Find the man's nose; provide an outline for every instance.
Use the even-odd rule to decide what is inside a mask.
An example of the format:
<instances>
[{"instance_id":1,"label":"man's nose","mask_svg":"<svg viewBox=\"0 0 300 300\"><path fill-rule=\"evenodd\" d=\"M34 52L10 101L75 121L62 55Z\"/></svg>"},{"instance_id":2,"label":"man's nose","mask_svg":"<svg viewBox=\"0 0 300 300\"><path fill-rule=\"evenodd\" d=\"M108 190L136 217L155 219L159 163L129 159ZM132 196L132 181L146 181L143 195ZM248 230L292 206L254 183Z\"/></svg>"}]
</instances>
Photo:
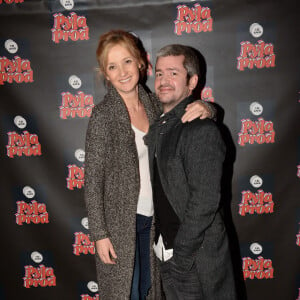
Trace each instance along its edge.
<instances>
[{"instance_id":1,"label":"man's nose","mask_svg":"<svg viewBox=\"0 0 300 300\"><path fill-rule=\"evenodd\" d=\"M163 75L161 75L160 80L161 84L163 85L167 83L169 83L169 76Z\"/></svg>"}]
</instances>

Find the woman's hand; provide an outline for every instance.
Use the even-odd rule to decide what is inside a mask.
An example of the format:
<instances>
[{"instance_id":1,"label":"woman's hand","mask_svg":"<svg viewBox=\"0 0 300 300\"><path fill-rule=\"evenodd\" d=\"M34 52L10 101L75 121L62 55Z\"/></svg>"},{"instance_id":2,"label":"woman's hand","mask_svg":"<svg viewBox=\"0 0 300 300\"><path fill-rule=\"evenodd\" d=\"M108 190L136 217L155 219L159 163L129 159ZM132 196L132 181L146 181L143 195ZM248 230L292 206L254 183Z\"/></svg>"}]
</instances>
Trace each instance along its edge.
<instances>
[{"instance_id":1,"label":"woman's hand","mask_svg":"<svg viewBox=\"0 0 300 300\"><path fill-rule=\"evenodd\" d=\"M201 100L197 100L187 105L185 114L182 117L182 123L189 122L197 118L203 119L208 118L213 118L215 117L215 113L214 108L212 108L211 104L202 102Z\"/></svg>"},{"instance_id":2,"label":"woman's hand","mask_svg":"<svg viewBox=\"0 0 300 300\"><path fill-rule=\"evenodd\" d=\"M115 260L117 257L114 250L113 246L109 238L104 238L106 239L103 239L96 241L96 249L99 256L102 262L106 264L116 264L116 262Z\"/></svg>"}]
</instances>

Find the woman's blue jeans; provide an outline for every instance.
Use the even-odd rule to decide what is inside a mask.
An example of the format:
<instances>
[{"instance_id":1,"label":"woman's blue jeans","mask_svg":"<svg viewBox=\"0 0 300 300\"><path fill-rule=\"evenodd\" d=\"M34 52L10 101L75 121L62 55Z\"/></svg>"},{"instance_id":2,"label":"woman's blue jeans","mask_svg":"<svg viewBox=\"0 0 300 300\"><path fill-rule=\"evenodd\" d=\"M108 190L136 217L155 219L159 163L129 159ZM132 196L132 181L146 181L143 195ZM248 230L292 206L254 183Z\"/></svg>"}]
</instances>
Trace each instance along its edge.
<instances>
[{"instance_id":1,"label":"woman's blue jeans","mask_svg":"<svg viewBox=\"0 0 300 300\"><path fill-rule=\"evenodd\" d=\"M135 261L131 293L131 300L144 300L149 290L151 285L150 268L150 232L152 221L152 217L148 217L143 215L136 214L136 242Z\"/></svg>"}]
</instances>

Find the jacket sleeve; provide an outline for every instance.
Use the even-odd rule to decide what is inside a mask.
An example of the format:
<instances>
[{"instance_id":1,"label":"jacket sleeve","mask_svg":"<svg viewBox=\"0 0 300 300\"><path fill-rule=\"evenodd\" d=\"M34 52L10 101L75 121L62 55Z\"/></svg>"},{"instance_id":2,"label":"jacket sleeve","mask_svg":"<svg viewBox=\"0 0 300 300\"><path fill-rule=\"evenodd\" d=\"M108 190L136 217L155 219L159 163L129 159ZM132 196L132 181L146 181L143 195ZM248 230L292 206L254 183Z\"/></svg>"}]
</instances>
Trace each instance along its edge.
<instances>
[{"instance_id":1,"label":"jacket sleeve","mask_svg":"<svg viewBox=\"0 0 300 300\"><path fill-rule=\"evenodd\" d=\"M85 180L84 197L88 215L89 229L91 236L91 240L96 241L108 237L109 235L105 222L104 207L104 196L105 174L105 161L108 136L107 134L108 130L107 125L105 122L105 117L97 105L93 110L92 114L90 118L86 135L85 152L86 152L85 159Z\"/></svg>"},{"instance_id":2,"label":"jacket sleeve","mask_svg":"<svg viewBox=\"0 0 300 300\"><path fill-rule=\"evenodd\" d=\"M203 241L206 229L211 225L219 208L222 170L223 163L225 155L225 147L219 131L216 125L210 120L198 121L188 124L188 132L185 133L185 140L183 154L183 161L189 189L190 193L186 207L184 217L180 226L174 242L174 259L177 264L189 268L193 261L193 257L196 251L200 248Z\"/></svg>"}]
</instances>

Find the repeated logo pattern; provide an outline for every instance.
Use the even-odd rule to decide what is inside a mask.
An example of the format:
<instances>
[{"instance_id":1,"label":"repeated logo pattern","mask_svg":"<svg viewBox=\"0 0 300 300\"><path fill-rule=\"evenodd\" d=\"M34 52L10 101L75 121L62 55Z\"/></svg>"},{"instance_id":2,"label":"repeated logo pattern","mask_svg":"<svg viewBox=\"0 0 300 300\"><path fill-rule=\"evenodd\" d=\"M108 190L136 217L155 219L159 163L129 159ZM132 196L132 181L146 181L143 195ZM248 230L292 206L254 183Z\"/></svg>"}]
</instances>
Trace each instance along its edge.
<instances>
[{"instance_id":1,"label":"repeated logo pattern","mask_svg":"<svg viewBox=\"0 0 300 300\"><path fill-rule=\"evenodd\" d=\"M14 208L7 212L15 225L13 230L25 235L38 229L41 233L57 222L57 215L65 213L68 217L60 225L66 227L68 246L64 253L69 253L70 260L83 263L98 253L88 231L88 221L83 202L85 152L84 147L84 133L93 108L102 99L101 95L105 93L104 85L94 78L88 80L91 88L87 88L81 70L86 67L92 75L96 66L95 51L97 41L100 34L116 27L135 31L147 27L149 33L145 41L149 46L148 58L150 65L148 71L148 82L153 81L154 72L155 52L164 42L188 44L204 52L208 65L214 70L208 69L209 77L201 94L201 99L225 107L225 120L229 125L237 155L235 163L236 178L246 177L247 184L239 187L238 193L233 193L232 208L234 222L242 228L238 233L247 244L241 253L240 265L247 288L259 291L261 285L255 285L258 280L272 282L275 277L280 281L279 263L273 254L279 251L275 242L268 246L272 224L278 223L280 213L288 211L285 207L291 199L280 199L280 195L285 195L290 186L281 191L266 183L263 172L271 172L276 186L284 177L299 183L300 173L300 156L283 152L285 142L290 147L297 143L288 139L289 132L283 132L284 108L292 106L296 111L300 102L297 91L288 91L289 81L294 79L285 77L286 82L274 80L280 71L285 76L281 39L276 25L264 23L257 12L257 20L236 16L224 5L227 15L223 16L217 3L210 1L186 2L162 6L162 20L155 20L160 27L158 36L154 24L142 24L143 18L133 13L127 16L129 20L118 20L120 7L116 9L110 21L111 8L97 10L93 8L83 9L77 0L61 0L56 2L47 0L48 20L40 25L48 30L41 38L19 28L25 39L19 42L16 33L8 28L3 31L0 47L0 94L2 103L12 103L2 121L4 138L3 155L7 165L17 174L19 170L31 176L14 176L7 188L11 190ZM62 284L64 280L55 274L62 268L59 251L51 253L40 244L28 238L24 245L26 252L18 253L22 266L16 275L17 283L27 292L35 288L52 289ZM101 296L93 271L87 279L85 273L75 287L81 300L100 300ZM44 184L52 179L55 184L48 187L47 193L55 194L52 190L63 188L61 199L45 199L38 193L37 180ZM300 219L296 217L294 232L284 233L296 250L300 250ZM19 10L24 9L24 16L28 13L26 0L0 0L1 10L10 9L16 4ZM285 175L275 167L286 156L292 160L293 170ZM65 72L62 76L61 68L56 72L57 78L45 76L47 69L38 64L49 60L49 67L63 66ZM274 158L267 170L255 168L260 155L262 163L268 160L269 153L274 153ZM279 91L278 82L287 90L285 99L277 99L274 90ZM231 75L225 78L221 71L221 58ZM38 47L45 43L44 39L49 41L47 53L40 53ZM47 97L55 88L55 83L61 87L52 100ZM64 139L72 142L71 148L58 147ZM50 173L49 177L39 176L37 170ZM216 50L218 39L224 40L224 45ZM225 90L230 90L232 99L227 95L223 98ZM243 113L239 115L237 107L242 104ZM263 224L267 227L262 229L256 224ZM283 222L280 227L283 233L285 229ZM235 39L235 52L231 53ZM226 118L229 114L236 122ZM234 18L236 22L230 23L229 18ZM59 126L53 126L53 121L58 122ZM148 16L145 8L142 16ZM276 15L270 13L273 17L276 23ZM297 99L290 99L292 93ZM41 118L47 118L43 125ZM263 98L269 92L268 99ZM37 124L32 125L33 118Z\"/></svg>"}]
</instances>

